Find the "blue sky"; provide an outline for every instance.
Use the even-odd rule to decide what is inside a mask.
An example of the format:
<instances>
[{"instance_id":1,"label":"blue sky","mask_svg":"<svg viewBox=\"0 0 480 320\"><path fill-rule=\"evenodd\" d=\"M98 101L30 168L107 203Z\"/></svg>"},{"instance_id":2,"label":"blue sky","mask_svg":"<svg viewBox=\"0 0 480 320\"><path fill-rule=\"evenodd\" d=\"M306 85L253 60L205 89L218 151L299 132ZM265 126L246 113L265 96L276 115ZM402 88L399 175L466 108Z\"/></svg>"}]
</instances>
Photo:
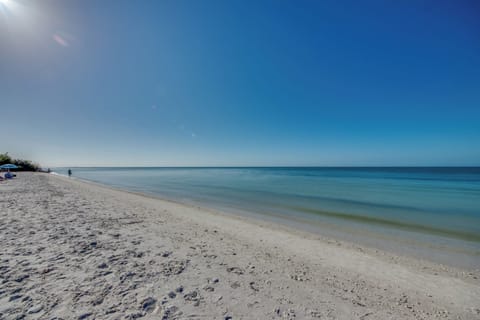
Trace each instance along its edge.
<instances>
[{"instance_id":1,"label":"blue sky","mask_svg":"<svg viewBox=\"0 0 480 320\"><path fill-rule=\"evenodd\" d=\"M0 0L0 137L0 152L9 151L13 156L31 158L45 166L114 165L182 166L229 165L480 165L480 6L474 1L230 1L138 1L48 0L40 1Z\"/></svg>"}]
</instances>

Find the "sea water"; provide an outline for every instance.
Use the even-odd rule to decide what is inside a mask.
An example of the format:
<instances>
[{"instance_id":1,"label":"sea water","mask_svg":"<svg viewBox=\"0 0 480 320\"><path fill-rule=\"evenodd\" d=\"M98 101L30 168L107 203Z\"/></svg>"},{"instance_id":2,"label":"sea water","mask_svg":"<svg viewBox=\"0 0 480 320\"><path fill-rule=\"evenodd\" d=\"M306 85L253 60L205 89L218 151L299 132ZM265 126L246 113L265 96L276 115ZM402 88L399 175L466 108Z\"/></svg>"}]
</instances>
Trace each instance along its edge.
<instances>
[{"instance_id":1,"label":"sea water","mask_svg":"<svg viewBox=\"0 0 480 320\"><path fill-rule=\"evenodd\" d=\"M266 221L282 223L311 232L399 253L413 255L443 263L470 268L480 268L480 167L414 168L410 167L352 168L297 167L223 168L103 168L71 168L75 177L119 188L191 204L218 209L228 213L255 216ZM68 168L55 168L55 173L66 174Z\"/></svg>"}]
</instances>

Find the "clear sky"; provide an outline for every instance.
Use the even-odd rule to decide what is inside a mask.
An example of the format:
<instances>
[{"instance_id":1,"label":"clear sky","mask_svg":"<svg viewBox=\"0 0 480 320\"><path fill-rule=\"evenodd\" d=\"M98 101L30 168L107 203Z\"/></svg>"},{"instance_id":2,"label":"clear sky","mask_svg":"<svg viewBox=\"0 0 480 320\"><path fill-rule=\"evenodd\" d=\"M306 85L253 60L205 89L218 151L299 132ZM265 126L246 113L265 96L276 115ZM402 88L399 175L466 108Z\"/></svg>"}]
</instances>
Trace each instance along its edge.
<instances>
[{"instance_id":1,"label":"clear sky","mask_svg":"<svg viewBox=\"0 0 480 320\"><path fill-rule=\"evenodd\" d=\"M38 161L44 166L219 165L480 165L480 5L478 1L356 1L222 1L196 1L46 0L40 1L0 0L0 151Z\"/></svg>"}]
</instances>

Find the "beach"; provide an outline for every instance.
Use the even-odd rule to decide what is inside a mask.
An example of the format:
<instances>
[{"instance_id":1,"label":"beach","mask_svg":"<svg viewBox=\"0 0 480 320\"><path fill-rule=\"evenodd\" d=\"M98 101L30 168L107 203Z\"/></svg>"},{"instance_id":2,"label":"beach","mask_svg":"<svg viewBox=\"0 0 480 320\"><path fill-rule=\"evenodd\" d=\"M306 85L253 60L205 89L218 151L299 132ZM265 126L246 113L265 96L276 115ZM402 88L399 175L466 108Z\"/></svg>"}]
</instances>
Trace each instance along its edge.
<instances>
[{"instance_id":1,"label":"beach","mask_svg":"<svg viewBox=\"0 0 480 320\"><path fill-rule=\"evenodd\" d=\"M305 232L274 223L224 213L211 209L154 198L65 177L38 173L19 173L17 178L0 185L0 319L321 319L480 319L480 270L457 268Z\"/></svg>"}]
</instances>

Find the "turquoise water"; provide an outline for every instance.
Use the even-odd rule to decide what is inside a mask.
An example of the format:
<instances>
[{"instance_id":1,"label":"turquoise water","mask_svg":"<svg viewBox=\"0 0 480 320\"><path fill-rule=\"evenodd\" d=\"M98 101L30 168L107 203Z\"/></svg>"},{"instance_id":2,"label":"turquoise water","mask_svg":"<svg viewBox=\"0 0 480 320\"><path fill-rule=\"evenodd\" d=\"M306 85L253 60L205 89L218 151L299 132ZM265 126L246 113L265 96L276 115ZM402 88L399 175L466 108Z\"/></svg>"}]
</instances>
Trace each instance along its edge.
<instances>
[{"instance_id":1,"label":"turquoise water","mask_svg":"<svg viewBox=\"0 0 480 320\"><path fill-rule=\"evenodd\" d=\"M418 255L442 262L471 267L480 267L480 168L470 168L72 168L74 177L89 180L116 187L188 203L217 208L237 214L253 215L266 220L286 223L306 230L365 244L382 249L394 249L403 253ZM55 168L56 173L66 174L66 168Z\"/></svg>"}]
</instances>

